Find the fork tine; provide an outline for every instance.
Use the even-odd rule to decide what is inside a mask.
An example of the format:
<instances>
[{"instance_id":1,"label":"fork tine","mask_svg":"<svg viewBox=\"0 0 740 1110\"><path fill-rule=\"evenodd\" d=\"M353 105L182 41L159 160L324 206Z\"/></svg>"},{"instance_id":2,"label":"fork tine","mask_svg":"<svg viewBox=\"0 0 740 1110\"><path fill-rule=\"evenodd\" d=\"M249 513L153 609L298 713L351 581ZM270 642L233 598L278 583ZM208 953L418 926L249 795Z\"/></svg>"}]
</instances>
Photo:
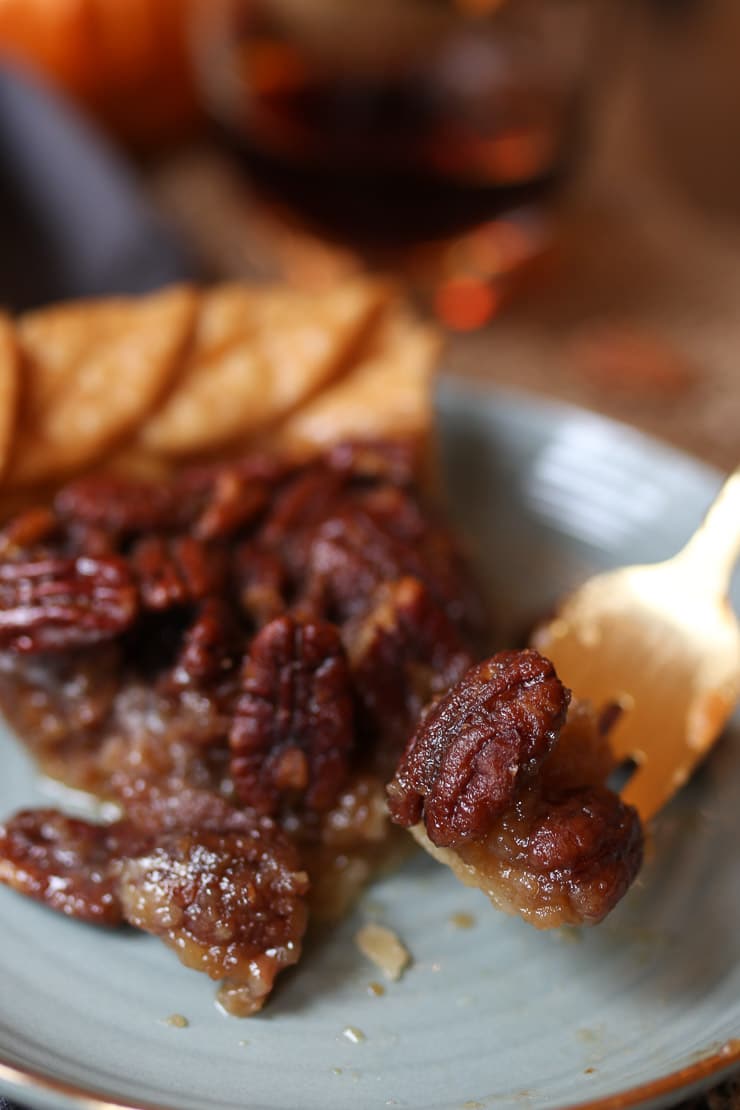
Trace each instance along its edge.
<instances>
[{"instance_id":1,"label":"fork tine","mask_svg":"<svg viewBox=\"0 0 740 1110\"><path fill-rule=\"evenodd\" d=\"M629 717L622 732L618 727L611 746L618 760L630 758L635 760L637 767L622 791L623 799L637 808L643 820L649 820L687 781L695 768L710 750L731 714L736 698L736 691L728 689L724 692L715 690L693 701L688 716L681 707L674 717L667 713L664 731L647 744L649 756L636 745L636 728L629 727Z\"/></svg>"},{"instance_id":2,"label":"fork tine","mask_svg":"<svg viewBox=\"0 0 740 1110\"><path fill-rule=\"evenodd\" d=\"M622 798L626 803L635 806L642 820L646 822L650 820L676 791L686 782L690 774L690 769L682 766L676 768L672 783L666 777L661 768L657 768L654 762L649 761L639 765L621 793Z\"/></svg>"}]
</instances>

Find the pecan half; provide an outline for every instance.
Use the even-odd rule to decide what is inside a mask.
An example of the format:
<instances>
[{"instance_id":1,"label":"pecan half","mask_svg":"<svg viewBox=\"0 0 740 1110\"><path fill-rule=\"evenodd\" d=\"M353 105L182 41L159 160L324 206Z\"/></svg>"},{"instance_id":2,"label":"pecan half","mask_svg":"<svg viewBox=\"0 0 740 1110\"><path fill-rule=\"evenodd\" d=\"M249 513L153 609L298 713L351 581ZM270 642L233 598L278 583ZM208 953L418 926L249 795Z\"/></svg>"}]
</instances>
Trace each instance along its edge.
<instances>
[{"instance_id":1,"label":"pecan half","mask_svg":"<svg viewBox=\"0 0 740 1110\"><path fill-rule=\"evenodd\" d=\"M12 558L22 551L32 549L58 532L58 522L56 516L50 509L43 507L32 507L18 514L0 531L0 558Z\"/></svg>"},{"instance_id":2,"label":"pecan half","mask_svg":"<svg viewBox=\"0 0 740 1110\"><path fill-rule=\"evenodd\" d=\"M238 644L238 629L230 606L220 598L212 597L207 599L200 605L193 623L185 630L182 648L173 670L174 683L178 685L197 685L214 681L231 669Z\"/></svg>"},{"instance_id":3,"label":"pecan half","mask_svg":"<svg viewBox=\"0 0 740 1110\"><path fill-rule=\"evenodd\" d=\"M368 614L358 622L348 625L345 635L355 688L361 708L360 720L364 732L376 747L395 764L422 710L431 699L445 692L459 680L474 661L458 631L419 579L407 577L380 586L374 594Z\"/></svg>"},{"instance_id":4,"label":"pecan half","mask_svg":"<svg viewBox=\"0 0 740 1110\"><path fill-rule=\"evenodd\" d=\"M565 884L580 918L586 921L599 921L604 915L604 906L611 908L623 895L639 870L642 860L643 840L639 818L633 808L625 805L616 794L604 786L591 786L568 792L558 797L542 799L528 836L527 865L546 882Z\"/></svg>"},{"instance_id":5,"label":"pecan half","mask_svg":"<svg viewBox=\"0 0 740 1110\"><path fill-rule=\"evenodd\" d=\"M116 637L132 625L138 613L137 591L126 563L118 557L93 558L82 556L76 558L48 558L0 565L0 648L27 653L53 651L95 643Z\"/></svg>"},{"instance_id":6,"label":"pecan half","mask_svg":"<svg viewBox=\"0 0 740 1110\"><path fill-rule=\"evenodd\" d=\"M232 777L239 800L262 813L276 814L283 804L297 798L308 810L321 811L330 808L346 778L353 739L353 708L348 666L337 630L326 622L301 622L284 615L265 626L253 640L243 668L242 687L230 735Z\"/></svg>"},{"instance_id":7,"label":"pecan half","mask_svg":"<svg viewBox=\"0 0 740 1110\"><path fill-rule=\"evenodd\" d=\"M125 919L132 925L162 938L185 965L225 981L220 996L223 1006L241 1017L259 1010L271 990L278 971L298 961L307 920L306 896L309 881L289 840L269 821L247 823L245 814L244 827L224 830L202 828L194 832L172 832L161 835L151 849L126 859L122 866L119 890Z\"/></svg>"},{"instance_id":8,"label":"pecan half","mask_svg":"<svg viewBox=\"0 0 740 1110\"><path fill-rule=\"evenodd\" d=\"M133 546L130 558L132 569L138 583L144 609L162 610L202 599L220 593L225 579L225 563L223 552L209 547L193 537L183 536L172 538L154 536L141 539Z\"/></svg>"},{"instance_id":9,"label":"pecan half","mask_svg":"<svg viewBox=\"0 0 740 1110\"><path fill-rule=\"evenodd\" d=\"M225 982L220 996L225 1007L242 1016L260 1009L279 970L298 961L307 920L308 878L290 841L273 822L217 806L212 796L210 805L188 803L172 811L175 820L196 817L195 831L169 827L142 829L125 820L105 827L67 817L54 810L22 811L0 829L0 881L66 915L111 927L123 921L160 937L176 951L183 963Z\"/></svg>"},{"instance_id":10,"label":"pecan half","mask_svg":"<svg viewBox=\"0 0 740 1110\"><path fill-rule=\"evenodd\" d=\"M558 679L551 663L534 651L503 652L469 670L460 682L428 712L410 739L388 792L391 818L399 824L410 827L423 818L430 840L437 846L453 847L466 841L484 838L507 808L511 806L522 783L535 772L553 746L566 718L570 695Z\"/></svg>"},{"instance_id":11,"label":"pecan half","mask_svg":"<svg viewBox=\"0 0 740 1110\"><path fill-rule=\"evenodd\" d=\"M328 515L346 483L346 478L317 464L306 469L295 476L278 492L261 535L265 547L294 549L300 562L298 551L302 546L305 529L313 528Z\"/></svg>"},{"instance_id":12,"label":"pecan half","mask_svg":"<svg viewBox=\"0 0 740 1110\"><path fill-rule=\"evenodd\" d=\"M0 828L0 881L21 893L42 902L55 911L87 921L107 925L117 925L123 918L118 896L113 862L120 850L119 826L107 827L68 817L54 810L42 809L21 811Z\"/></svg>"},{"instance_id":13,"label":"pecan half","mask_svg":"<svg viewBox=\"0 0 740 1110\"><path fill-rule=\"evenodd\" d=\"M173 484L145 482L111 476L90 476L73 481L59 491L54 502L55 511L62 521L76 521L122 535L174 529L187 523L189 507L178 495Z\"/></svg>"},{"instance_id":14,"label":"pecan half","mask_svg":"<svg viewBox=\"0 0 740 1110\"><path fill-rule=\"evenodd\" d=\"M208 540L227 537L251 524L268 505L270 498L270 489L266 481L244 478L235 467L226 467L215 476L209 500L193 525L193 534L197 539Z\"/></svg>"},{"instance_id":15,"label":"pecan half","mask_svg":"<svg viewBox=\"0 0 740 1110\"><path fill-rule=\"evenodd\" d=\"M416 501L405 490L389 485L380 485L352 491L327 509L322 519L288 550L288 557L301 584L301 598L317 612L324 612L340 624L368 612L375 591L382 583L409 576L419 579L465 636L478 636L483 607L473 596L463 564L454 546L441 528L425 515Z\"/></svg>"},{"instance_id":16,"label":"pecan half","mask_svg":"<svg viewBox=\"0 0 740 1110\"><path fill-rule=\"evenodd\" d=\"M325 458L329 468L347 475L354 481L386 481L394 485L413 486L415 481L418 459L417 446L409 440L376 440L340 442L327 450Z\"/></svg>"}]
</instances>

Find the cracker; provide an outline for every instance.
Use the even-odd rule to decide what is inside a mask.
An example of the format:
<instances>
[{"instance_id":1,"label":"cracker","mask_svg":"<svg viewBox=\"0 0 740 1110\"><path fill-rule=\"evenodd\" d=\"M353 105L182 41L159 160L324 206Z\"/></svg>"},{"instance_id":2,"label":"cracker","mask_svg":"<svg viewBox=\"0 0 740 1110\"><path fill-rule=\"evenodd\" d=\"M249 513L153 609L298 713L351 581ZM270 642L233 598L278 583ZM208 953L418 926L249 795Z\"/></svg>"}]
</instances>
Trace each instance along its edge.
<instances>
[{"instance_id":1,"label":"cracker","mask_svg":"<svg viewBox=\"0 0 740 1110\"><path fill-rule=\"evenodd\" d=\"M23 391L20 422L9 473L11 484L39 483L92 464L137 427L171 383L192 329L197 301L195 291L185 287L175 287L141 298L120 298L76 302L28 313L18 318L16 331L23 367Z\"/></svg>"},{"instance_id":2,"label":"cracker","mask_svg":"<svg viewBox=\"0 0 740 1110\"><path fill-rule=\"evenodd\" d=\"M19 376L19 354L13 325L10 319L0 312L0 475L5 471L9 458L16 425Z\"/></svg>"},{"instance_id":3,"label":"cracker","mask_svg":"<svg viewBox=\"0 0 740 1110\"><path fill-rule=\"evenodd\" d=\"M287 287L219 286L203 294L193 345L177 386L140 433L139 444L148 453L179 456L207 453L234 442L248 439L295 408L341 373L351 352L377 316L387 296L386 288L378 283L357 280L325 292L309 293Z\"/></svg>"},{"instance_id":4,"label":"cracker","mask_svg":"<svg viewBox=\"0 0 740 1110\"><path fill-rule=\"evenodd\" d=\"M367 351L350 372L292 415L275 433L279 446L298 451L325 447L341 440L353 440L421 437L429 432L432 420L431 380L440 350L440 335L434 328L416 321L401 308L395 308L384 317Z\"/></svg>"}]
</instances>

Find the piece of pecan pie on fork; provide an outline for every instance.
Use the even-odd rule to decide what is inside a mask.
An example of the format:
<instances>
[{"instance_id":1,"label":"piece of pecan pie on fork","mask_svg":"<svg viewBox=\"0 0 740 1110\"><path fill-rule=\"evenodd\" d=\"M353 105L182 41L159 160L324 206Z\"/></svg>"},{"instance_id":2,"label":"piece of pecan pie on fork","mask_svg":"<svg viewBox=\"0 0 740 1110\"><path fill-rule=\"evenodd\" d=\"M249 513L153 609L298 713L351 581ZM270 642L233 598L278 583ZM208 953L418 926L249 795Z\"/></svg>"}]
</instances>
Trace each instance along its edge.
<instances>
[{"instance_id":1,"label":"piece of pecan pie on fork","mask_svg":"<svg viewBox=\"0 0 740 1110\"><path fill-rule=\"evenodd\" d=\"M597 921L614 905L639 869L642 837L636 815L603 786L610 767L606 741L583 709L568 711L569 697L547 662L533 652L505 653L480 664L483 608L456 545L416 487L414 457L401 443L346 443L303 461L259 455L194 467L159 485L101 476L78 479L58 492L51 508L26 512L6 526L0 538L0 699L5 716L48 774L119 805L120 818L107 827L69 818L53 810L23 811L0 826L0 880L66 914L109 926L124 922L160 936L187 965L223 982L219 997L229 1012L245 1015L261 1008L279 971L297 961L309 915L336 917L406 838L389 820L384 788L389 779L390 815L469 881L481 884L497 903L540 925Z\"/></svg>"}]
</instances>

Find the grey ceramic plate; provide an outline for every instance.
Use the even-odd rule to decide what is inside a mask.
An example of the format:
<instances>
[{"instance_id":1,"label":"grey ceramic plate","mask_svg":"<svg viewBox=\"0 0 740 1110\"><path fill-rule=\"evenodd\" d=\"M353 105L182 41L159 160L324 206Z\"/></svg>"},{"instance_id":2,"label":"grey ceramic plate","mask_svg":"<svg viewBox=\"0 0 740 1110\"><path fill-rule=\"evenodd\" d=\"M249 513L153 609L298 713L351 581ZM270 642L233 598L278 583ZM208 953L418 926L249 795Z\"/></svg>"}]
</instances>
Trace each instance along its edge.
<instances>
[{"instance_id":1,"label":"grey ceramic plate","mask_svg":"<svg viewBox=\"0 0 740 1110\"><path fill-rule=\"evenodd\" d=\"M63 919L4 890L0 891L0 1090L36 1107L164 1106L176 1110L330 1110L348 1107L461 1108L560 1107L582 1103L659 1105L714 1081L740 1059L740 869L736 847L740 833L740 749L730 736L718 747L701 773L656 823L653 852L639 884L598 930L542 934L501 915L425 857L376 885L343 928L313 946L296 972L287 977L262 1018L239 1022L215 1010L210 982L187 970L157 941L131 933L105 934ZM658 558L673 552L698 523L719 482L716 473L633 432L583 412L447 384L440 395L441 424L454 511L475 542L493 595L507 600L502 615L511 634L593 568ZM414 955L414 966L380 998L368 994L367 985L378 976L351 943L358 924L373 917L397 929ZM0 813L48 799L11 736L1 735ZM474 926L464 931L453 923L456 914L472 914ZM164 1023L173 1012L188 1017L187 1029ZM355 1044L342 1033L351 1025L366 1037Z\"/></svg>"}]
</instances>

